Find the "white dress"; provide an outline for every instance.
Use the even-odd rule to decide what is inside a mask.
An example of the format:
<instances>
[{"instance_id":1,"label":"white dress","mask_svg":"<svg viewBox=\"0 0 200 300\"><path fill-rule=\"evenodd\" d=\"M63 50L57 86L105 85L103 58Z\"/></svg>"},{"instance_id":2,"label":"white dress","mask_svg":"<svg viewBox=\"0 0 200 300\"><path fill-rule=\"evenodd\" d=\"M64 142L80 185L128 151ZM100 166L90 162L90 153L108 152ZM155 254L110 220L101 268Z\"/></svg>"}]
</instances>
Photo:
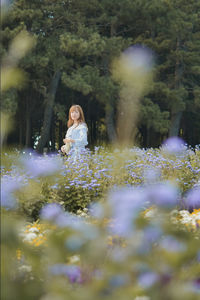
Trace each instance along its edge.
<instances>
[{"instance_id":1,"label":"white dress","mask_svg":"<svg viewBox=\"0 0 200 300\"><path fill-rule=\"evenodd\" d=\"M87 126L85 123L81 123L77 125L71 125L73 126L69 127L65 136L65 138L70 138L74 140L76 142L72 143L71 144L71 149L69 154L72 158L76 158L84 151L85 147L88 143L87 138L87 130L88 132Z\"/></svg>"}]
</instances>

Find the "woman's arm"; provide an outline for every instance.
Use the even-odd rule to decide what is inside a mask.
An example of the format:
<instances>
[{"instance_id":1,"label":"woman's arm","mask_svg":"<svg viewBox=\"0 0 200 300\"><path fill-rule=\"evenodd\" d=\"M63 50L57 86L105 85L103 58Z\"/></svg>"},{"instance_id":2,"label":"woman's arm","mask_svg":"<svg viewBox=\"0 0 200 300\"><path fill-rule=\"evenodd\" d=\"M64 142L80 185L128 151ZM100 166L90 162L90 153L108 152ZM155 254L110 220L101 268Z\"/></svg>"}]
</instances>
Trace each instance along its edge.
<instances>
[{"instance_id":1,"label":"woman's arm","mask_svg":"<svg viewBox=\"0 0 200 300\"><path fill-rule=\"evenodd\" d=\"M66 133L65 138L66 139L63 139L64 144L68 143L69 142L75 143L74 142L73 138L72 140L71 137L71 129L69 128Z\"/></svg>"}]
</instances>

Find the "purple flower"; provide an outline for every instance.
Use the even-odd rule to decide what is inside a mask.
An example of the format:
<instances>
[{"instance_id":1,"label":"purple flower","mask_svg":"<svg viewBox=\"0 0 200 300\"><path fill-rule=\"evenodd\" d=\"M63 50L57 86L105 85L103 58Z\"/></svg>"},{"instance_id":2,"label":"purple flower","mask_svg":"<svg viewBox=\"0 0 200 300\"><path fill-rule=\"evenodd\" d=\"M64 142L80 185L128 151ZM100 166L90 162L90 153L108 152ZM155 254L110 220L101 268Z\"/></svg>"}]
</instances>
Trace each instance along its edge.
<instances>
[{"instance_id":1,"label":"purple flower","mask_svg":"<svg viewBox=\"0 0 200 300\"><path fill-rule=\"evenodd\" d=\"M16 178L10 176L6 176L6 175L2 177L1 182L1 206L6 208L7 209L12 209L16 208L17 204L17 202L15 198L13 193L21 187L22 187L22 183L17 180Z\"/></svg>"},{"instance_id":2,"label":"purple flower","mask_svg":"<svg viewBox=\"0 0 200 300\"><path fill-rule=\"evenodd\" d=\"M193 283L194 285L194 287L196 290L197 291L200 293L200 277L196 279L195 279Z\"/></svg>"},{"instance_id":3,"label":"purple flower","mask_svg":"<svg viewBox=\"0 0 200 300\"><path fill-rule=\"evenodd\" d=\"M163 233L162 229L156 226L147 226L149 227L145 228L144 233L144 241L146 241L148 243L154 243L158 241Z\"/></svg>"},{"instance_id":4,"label":"purple flower","mask_svg":"<svg viewBox=\"0 0 200 300\"><path fill-rule=\"evenodd\" d=\"M160 183L158 184L152 185L147 188L147 192L149 201L151 201L151 203L166 208L171 208L176 205L177 205L180 193L178 188L175 186L169 183Z\"/></svg>"},{"instance_id":5,"label":"purple flower","mask_svg":"<svg viewBox=\"0 0 200 300\"><path fill-rule=\"evenodd\" d=\"M62 159L61 161L60 157L51 157L31 156L33 157L24 158L23 157L22 162L27 172L31 177L46 176L51 175L60 170L62 166Z\"/></svg>"},{"instance_id":6,"label":"purple flower","mask_svg":"<svg viewBox=\"0 0 200 300\"><path fill-rule=\"evenodd\" d=\"M184 202L187 209L191 210L192 209L199 209L200 207L200 187L197 187L192 189L188 192L187 192Z\"/></svg>"},{"instance_id":7,"label":"purple flower","mask_svg":"<svg viewBox=\"0 0 200 300\"><path fill-rule=\"evenodd\" d=\"M104 210L102 205L99 203L95 203L91 204L89 209L90 213L93 217L101 219L102 217L103 219L104 214Z\"/></svg>"},{"instance_id":8,"label":"purple flower","mask_svg":"<svg viewBox=\"0 0 200 300\"><path fill-rule=\"evenodd\" d=\"M181 138L174 136L169 138L163 143L162 149L166 152L170 154L178 154L183 153L186 149L185 143L184 142Z\"/></svg>"},{"instance_id":9,"label":"purple flower","mask_svg":"<svg viewBox=\"0 0 200 300\"><path fill-rule=\"evenodd\" d=\"M55 219L54 221L56 222L54 223L60 227L68 227L70 224L70 220L69 215L66 211L65 213L62 209L62 212L59 214L58 215Z\"/></svg>"},{"instance_id":10,"label":"purple flower","mask_svg":"<svg viewBox=\"0 0 200 300\"><path fill-rule=\"evenodd\" d=\"M44 219L50 221L54 221L58 218L61 217L64 212L62 208L59 204L53 203L52 204L48 204L42 208L40 215L42 219Z\"/></svg>"},{"instance_id":11,"label":"purple flower","mask_svg":"<svg viewBox=\"0 0 200 300\"><path fill-rule=\"evenodd\" d=\"M49 270L52 275L57 276L62 276L62 275L67 277L71 283L80 283L82 282L81 275L81 271L80 267L74 265L56 264L54 265L49 267Z\"/></svg>"},{"instance_id":12,"label":"purple flower","mask_svg":"<svg viewBox=\"0 0 200 300\"><path fill-rule=\"evenodd\" d=\"M183 242L180 242L172 236L165 236L160 243L161 248L162 248L167 251L170 252L175 252L173 253L180 252L186 251L187 248L186 248L185 244L181 243Z\"/></svg>"},{"instance_id":13,"label":"purple flower","mask_svg":"<svg viewBox=\"0 0 200 300\"><path fill-rule=\"evenodd\" d=\"M115 221L111 230L114 233L122 236L126 236L126 237L132 234L133 232L133 222L138 213L143 207L143 205L146 199L146 196L144 190L140 188L124 188L120 189L116 189L116 190L111 192L109 198L109 203L112 210L112 214Z\"/></svg>"},{"instance_id":14,"label":"purple flower","mask_svg":"<svg viewBox=\"0 0 200 300\"><path fill-rule=\"evenodd\" d=\"M139 285L144 288L149 288L156 283L159 279L159 278L158 274L154 272L149 271L144 273L143 273L139 276L138 281Z\"/></svg>"},{"instance_id":15,"label":"purple flower","mask_svg":"<svg viewBox=\"0 0 200 300\"><path fill-rule=\"evenodd\" d=\"M144 71L148 71L152 69L154 59L153 51L150 49L141 45L134 45L132 46L131 46L124 51L122 55L126 60L127 64L128 67L134 70L137 69L143 69Z\"/></svg>"}]
</instances>

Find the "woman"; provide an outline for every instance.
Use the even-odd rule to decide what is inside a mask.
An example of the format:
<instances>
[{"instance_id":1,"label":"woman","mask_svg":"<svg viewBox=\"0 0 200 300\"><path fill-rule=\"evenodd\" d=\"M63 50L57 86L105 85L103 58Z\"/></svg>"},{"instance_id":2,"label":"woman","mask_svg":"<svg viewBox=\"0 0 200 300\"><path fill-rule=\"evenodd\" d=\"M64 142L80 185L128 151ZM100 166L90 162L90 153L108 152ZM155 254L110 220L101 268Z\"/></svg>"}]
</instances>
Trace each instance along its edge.
<instances>
[{"instance_id":1,"label":"woman","mask_svg":"<svg viewBox=\"0 0 200 300\"><path fill-rule=\"evenodd\" d=\"M69 119L67 125L68 125L68 129L65 138L63 141L65 145L62 146L61 149L62 152L75 158L80 154L82 150L84 150L86 145L88 144L87 137L87 133L88 129L86 124L85 121L84 114L82 108L78 105L72 105L69 111Z\"/></svg>"}]
</instances>

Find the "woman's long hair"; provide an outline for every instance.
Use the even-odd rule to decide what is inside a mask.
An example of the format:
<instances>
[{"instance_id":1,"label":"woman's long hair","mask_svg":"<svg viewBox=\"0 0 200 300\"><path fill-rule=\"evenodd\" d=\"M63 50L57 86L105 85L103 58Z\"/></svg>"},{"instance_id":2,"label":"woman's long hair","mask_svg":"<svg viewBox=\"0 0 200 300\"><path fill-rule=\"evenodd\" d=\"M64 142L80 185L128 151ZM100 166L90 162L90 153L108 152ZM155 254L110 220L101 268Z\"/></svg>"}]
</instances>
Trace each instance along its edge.
<instances>
[{"instance_id":1,"label":"woman's long hair","mask_svg":"<svg viewBox=\"0 0 200 300\"><path fill-rule=\"evenodd\" d=\"M80 105L72 105L69 111L69 118L67 124L68 128L72 126L74 122L71 117L71 113L76 110L78 110L80 115L78 120L77 120L79 124L81 123L85 123L86 125L85 120L85 119L83 111Z\"/></svg>"}]
</instances>

